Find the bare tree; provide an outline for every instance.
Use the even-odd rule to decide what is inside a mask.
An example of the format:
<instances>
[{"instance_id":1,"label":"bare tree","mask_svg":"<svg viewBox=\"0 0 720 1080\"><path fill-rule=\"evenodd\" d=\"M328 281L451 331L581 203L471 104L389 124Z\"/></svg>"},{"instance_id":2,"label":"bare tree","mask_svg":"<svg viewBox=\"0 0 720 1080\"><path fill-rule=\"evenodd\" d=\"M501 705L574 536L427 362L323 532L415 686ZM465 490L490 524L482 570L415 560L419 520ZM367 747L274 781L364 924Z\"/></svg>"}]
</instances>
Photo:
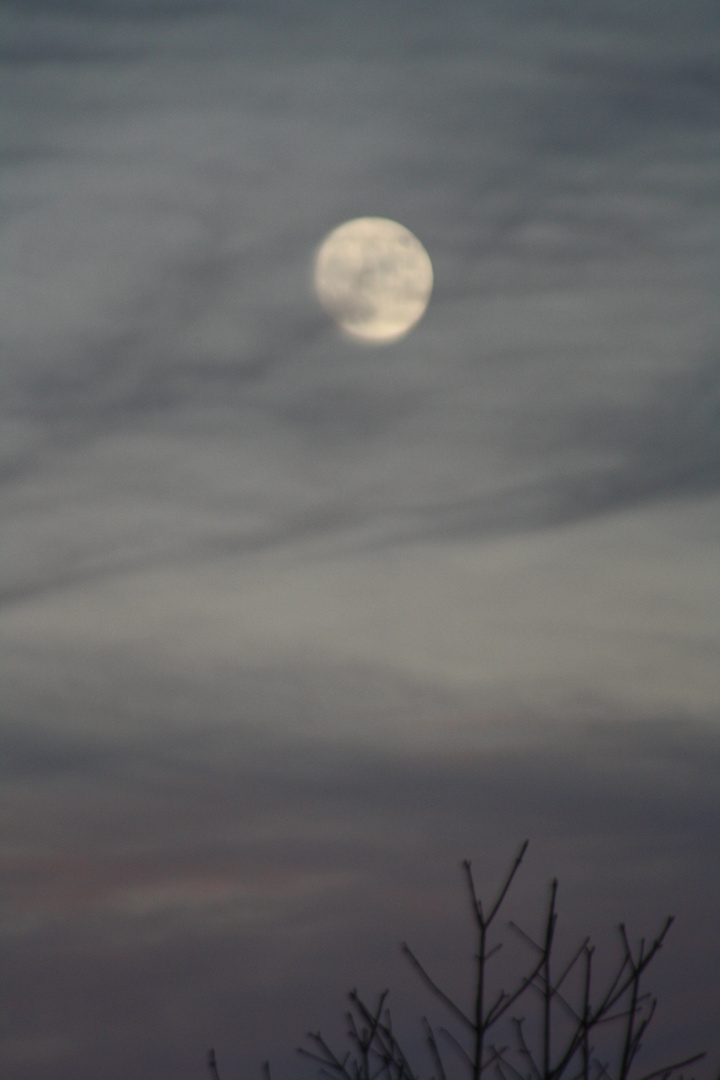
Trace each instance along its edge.
<instances>
[{"instance_id":1,"label":"bare tree","mask_svg":"<svg viewBox=\"0 0 720 1080\"><path fill-rule=\"evenodd\" d=\"M636 1059L656 1008L656 999L642 988L645 973L662 946L674 919L668 916L656 937L632 947L624 924L619 925L620 953L617 963L598 989L594 947L587 937L558 968L555 943L557 880L552 881L547 913L538 940L512 922L505 924L529 946L531 959L510 990L488 993L488 964L502 947L502 941L491 942L491 932L527 850L527 840L521 847L493 903L486 908L477 893L470 861L462 863L475 931L475 970L469 1008L463 1007L440 987L406 943L401 947L413 968L453 1021L452 1027L433 1028L426 1016L422 1018L424 1037L432 1066L431 1080L455 1080L456 1075L473 1080L493 1075L498 1080L691 1080L683 1071L706 1057L701 1052L644 1073L636 1067ZM307 1045L297 1052L317 1065L321 1075L332 1080L422 1080L394 1033L386 990L370 1008L353 989L346 1017L347 1050L336 1052L319 1031L307 1034ZM220 1080L212 1050L208 1064L215 1080ZM531 1017L516 1015L516 1009L530 1007ZM266 1080L271 1080L268 1064L264 1065ZM498 1033L510 1041L498 1042Z\"/></svg>"}]
</instances>

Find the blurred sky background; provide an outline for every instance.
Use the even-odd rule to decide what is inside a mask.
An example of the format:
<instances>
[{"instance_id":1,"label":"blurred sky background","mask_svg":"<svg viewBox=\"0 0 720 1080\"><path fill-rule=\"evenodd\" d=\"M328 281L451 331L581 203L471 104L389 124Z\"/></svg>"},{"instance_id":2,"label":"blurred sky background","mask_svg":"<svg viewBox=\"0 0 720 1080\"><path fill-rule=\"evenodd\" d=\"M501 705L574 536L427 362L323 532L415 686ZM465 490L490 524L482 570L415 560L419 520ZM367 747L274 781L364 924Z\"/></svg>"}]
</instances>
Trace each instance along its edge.
<instances>
[{"instance_id":1,"label":"blurred sky background","mask_svg":"<svg viewBox=\"0 0 720 1080\"><path fill-rule=\"evenodd\" d=\"M634 939L678 916L650 983L661 1003L648 1043L661 1055L709 1049L708 1077L720 1061L720 13L715 0L415 0L18 0L2 5L2 573L2 1013L0 1071L6 1080L183 1080L204 1075L207 1048L216 1046L225 1080L256 1075L268 1056L278 1080L298 1074L293 1050L308 1029L336 1030L353 985L369 998L388 985L411 1044L427 999L397 949L403 938L460 994L470 973L470 930L459 862L472 857L481 892L492 893L524 837L532 842L512 899L514 915L535 931L556 873L564 943L591 931L610 956L620 918ZM316 302L310 278L315 249L329 229L360 214L395 218L421 238L433 261L436 285L425 319L400 343L375 349L343 339Z\"/></svg>"}]
</instances>

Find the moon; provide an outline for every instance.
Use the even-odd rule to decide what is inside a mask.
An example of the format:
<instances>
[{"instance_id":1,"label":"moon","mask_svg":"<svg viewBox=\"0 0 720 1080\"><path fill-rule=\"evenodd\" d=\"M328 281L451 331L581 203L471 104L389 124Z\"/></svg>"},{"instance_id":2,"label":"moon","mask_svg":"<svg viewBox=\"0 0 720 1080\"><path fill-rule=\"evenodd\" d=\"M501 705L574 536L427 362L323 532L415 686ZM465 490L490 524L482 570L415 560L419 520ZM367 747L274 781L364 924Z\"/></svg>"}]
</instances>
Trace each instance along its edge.
<instances>
[{"instance_id":1,"label":"moon","mask_svg":"<svg viewBox=\"0 0 720 1080\"><path fill-rule=\"evenodd\" d=\"M433 285L432 263L425 248L413 233L396 221L375 217L362 217L345 222L331 231L320 244L315 257L314 288L321 305L346 335L363 343L379 345L394 342L405 336L421 319L427 307Z\"/></svg>"}]
</instances>

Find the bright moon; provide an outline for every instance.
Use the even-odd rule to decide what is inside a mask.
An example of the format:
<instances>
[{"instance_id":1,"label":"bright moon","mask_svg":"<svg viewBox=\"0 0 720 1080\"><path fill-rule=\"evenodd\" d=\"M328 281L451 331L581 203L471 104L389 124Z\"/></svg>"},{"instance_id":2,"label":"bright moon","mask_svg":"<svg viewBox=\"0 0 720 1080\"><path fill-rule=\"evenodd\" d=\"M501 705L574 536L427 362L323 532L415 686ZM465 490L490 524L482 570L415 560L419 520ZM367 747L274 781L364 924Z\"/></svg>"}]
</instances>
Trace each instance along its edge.
<instances>
[{"instance_id":1,"label":"bright moon","mask_svg":"<svg viewBox=\"0 0 720 1080\"><path fill-rule=\"evenodd\" d=\"M433 283L432 265L426 250L414 234L398 223L389 219L365 217L347 221L329 233L317 251L314 272L314 287L320 303L342 330L352 338L371 344L383 344L399 340L422 318L429 301Z\"/></svg>"}]
</instances>

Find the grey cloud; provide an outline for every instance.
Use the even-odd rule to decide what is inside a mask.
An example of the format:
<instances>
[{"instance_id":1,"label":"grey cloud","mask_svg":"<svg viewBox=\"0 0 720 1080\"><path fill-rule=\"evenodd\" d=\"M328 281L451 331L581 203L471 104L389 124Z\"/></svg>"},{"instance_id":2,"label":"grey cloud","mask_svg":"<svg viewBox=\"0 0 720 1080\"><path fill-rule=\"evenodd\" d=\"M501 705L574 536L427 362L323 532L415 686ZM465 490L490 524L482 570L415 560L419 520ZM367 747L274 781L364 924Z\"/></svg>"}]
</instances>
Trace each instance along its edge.
<instances>
[{"instance_id":1,"label":"grey cloud","mask_svg":"<svg viewBox=\"0 0 720 1080\"><path fill-rule=\"evenodd\" d=\"M578 120L583 107L587 109L584 126L574 125L574 140L568 139L567 145L599 147L604 142L620 142L639 132L646 138L652 138L657 127L665 128L680 124L684 130L716 126L720 117L717 92L720 85L720 68L711 50L701 44L698 55L684 56L681 37L678 58L648 60L641 52L636 63L591 54L559 59L553 67L560 75L569 77L586 91L576 103Z\"/></svg>"},{"instance_id":2,"label":"grey cloud","mask_svg":"<svg viewBox=\"0 0 720 1080\"><path fill-rule=\"evenodd\" d=\"M403 447L397 432L421 414L427 394L414 389L376 393L369 385L322 387L311 395L294 393L267 414L278 431L287 428L302 451L300 462L288 463L291 476L335 445L343 455L324 472L324 487L308 498L300 487L293 496L271 487L254 509L240 479L215 494L191 481L175 496L192 526L184 535L161 535L141 553L123 554L122 544L87 538L69 554L58 553L33 582L24 577L2 589L3 603L13 603L77 584L155 567L192 563L291 545L305 538L333 537L340 548L397 544L416 539L487 537L581 520L675 497L705 496L718 491L720 454L716 369L712 363L696 372L668 379L655 398L639 406L609 409L587 405L536 411L516 426L518 445L526 459L550 463L530 482L502 476L472 479L471 442L462 450L467 459L457 481L435 489L404 489L402 475L383 484L366 482L362 468L354 478L343 463L352 447L357 455L370 454L377 447ZM100 441L116 423L123 439L131 407L126 398L122 404L91 407L90 425L74 454L79 456L92 428ZM28 484L54 444L52 439L38 457L28 453L12 466L6 484ZM227 397L247 378L241 370L225 377L219 373L217 392ZM135 467L125 483L137 484L138 506L153 496L146 480L134 479ZM140 395L139 415L158 416L146 393ZM223 455L242 454L242 438L234 447L228 439ZM67 438L60 434L57 444L68 455ZM110 506L114 498L112 486L101 499ZM423 457L433 469L432 443ZM85 503L95 489L93 479L81 501ZM264 523L255 512L264 504ZM55 394L52 399L59 410L62 399ZM483 449L475 449L479 467ZM244 506L252 511L245 521Z\"/></svg>"},{"instance_id":3,"label":"grey cloud","mask_svg":"<svg viewBox=\"0 0 720 1080\"><path fill-rule=\"evenodd\" d=\"M636 930L651 931L677 903L679 947L687 946L697 930L711 937L718 899L715 787L719 751L716 728L659 720L569 729L528 730L532 746L482 747L456 754L450 741L439 755L384 756L370 749L337 751L308 738L289 746L264 746L228 733L209 751L181 741L103 767L58 774L52 825L45 819L39 773L28 775L23 800L24 859L10 868L18 897L33 882L30 926L20 923L9 939L7 975L17 1032L64 1031L71 1041L66 1063L58 1046L52 1075L97 1075L97 1054L114 1047L125 1070L134 1071L139 1056L157 1061L158 1075L169 1075L179 1051L191 1061L211 1040L249 1067L269 1054L284 1065L306 1026L331 1026L344 990L358 981L372 994L388 980L408 998L407 1021L427 1005L395 960L398 940L408 936L424 957L465 956L467 946L458 862L472 856L483 891L500 872L525 832L533 839L528 875L521 877L512 912L525 923L543 902L545 882L555 872L561 879L561 916L569 944L581 930L610 931L616 910ZM683 1047L705 1017L717 984L717 971L695 967L679 948L655 989L674 1011L667 1037ZM275 881L272 897L259 906L253 896ZM43 914L43 903L54 896L54 909ZM10 787L11 829L17 820Z\"/></svg>"},{"instance_id":4,"label":"grey cloud","mask_svg":"<svg viewBox=\"0 0 720 1080\"><path fill-rule=\"evenodd\" d=\"M2 930L10 1016L0 1055L11 1079L199 1075L207 1046L217 1044L226 1075L241 1074L270 1054L280 1078L296 1074L290 1051L307 1027L324 1026L355 981L370 995L388 983L407 995L407 1021L426 1006L395 952L401 937L459 977L467 953L457 861L473 856L483 883L497 881L522 835L533 841L516 911L536 913L549 877L559 874L569 936L625 918L642 933L673 910L679 921L658 986L667 1045L709 1040L716 1060L718 862L716 666L717 615L712 564L720 456L717 348L717 64L708 47L717 31L718 5L567 4L505 3L493 13L470 5L143 3L14 3L4 80L15 118L7 141L3 509L3 725L0 745L8 907ZM395 217L417 233L435 261L436 293L418 331L394 348L371 353L338 338L316 306L308 279L311 254L327 229L363 212Z\"/></svg>"},{"instance_id":5,"label":"grey cloud","mask_svg":"<svg viewBox=\"0 0 720 1080\"><path fill-rule=\"evenodd\" d=\"M81 64L90 62L104 64L111 61L124 60L136 60L148 55L149 50L142 50L136 46L132 50L120 47L114 49L89 41L84 44L77 41L59 41L53 36L49 36L48 40L44 42L36 37L26 44L19 41L0 48L0 64L7 65Z\"/></svg>"},{"instance_id":6,"label":"grey cloud","mask_svg":"<svg viewBox=\"0 0 720 1080\"><path fill-rule=\"evenodd\" d=\"M35 14L48 14L86 20L93 22L107 19L134 20L165 18L169 15L186 15L191 18L196 17L204 11L213 13L225 9L237 7L235 0L210 0L199 10L193 0L59 0L55 2L50 0L5 0L5 5L8 9L17 11L20 15Z\"/></svg>"}]
</instances>

